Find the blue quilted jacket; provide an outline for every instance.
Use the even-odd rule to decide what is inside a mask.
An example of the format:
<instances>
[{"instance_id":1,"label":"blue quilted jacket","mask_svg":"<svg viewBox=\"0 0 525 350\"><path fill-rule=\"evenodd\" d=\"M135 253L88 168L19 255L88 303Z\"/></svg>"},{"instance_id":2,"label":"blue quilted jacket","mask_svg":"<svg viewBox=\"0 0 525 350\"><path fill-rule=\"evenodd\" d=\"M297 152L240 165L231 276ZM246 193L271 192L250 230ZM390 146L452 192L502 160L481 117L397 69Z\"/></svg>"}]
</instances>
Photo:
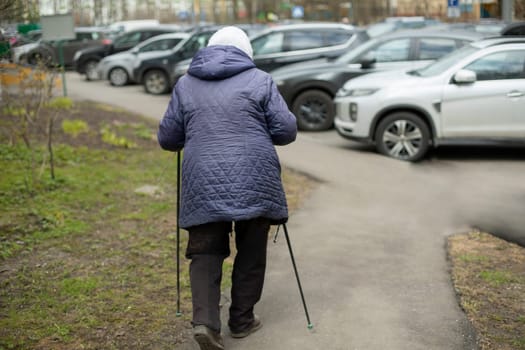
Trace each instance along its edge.
<instances>
[{"instance_id":1,"label":"blue quilted jacket","mask_svg":"<svg viewBox=\"0 0 525 350\"><path fill-rule=\"evenodd\" d=\"M194 57L187 74L178 81L174 88L170 102L158 129L158 142L163 149L173 151L183 150L180 226L184 228L211 222L245 220L263 216L276 222L285 222L288 217L286 200L280 176L281 169L274 145L285 145L294 141L297 133L296 120L279 93L270 75L256 68L253 62L243 51L232 46L215 45L201 49Z\"/></svg>"}]
</instances>

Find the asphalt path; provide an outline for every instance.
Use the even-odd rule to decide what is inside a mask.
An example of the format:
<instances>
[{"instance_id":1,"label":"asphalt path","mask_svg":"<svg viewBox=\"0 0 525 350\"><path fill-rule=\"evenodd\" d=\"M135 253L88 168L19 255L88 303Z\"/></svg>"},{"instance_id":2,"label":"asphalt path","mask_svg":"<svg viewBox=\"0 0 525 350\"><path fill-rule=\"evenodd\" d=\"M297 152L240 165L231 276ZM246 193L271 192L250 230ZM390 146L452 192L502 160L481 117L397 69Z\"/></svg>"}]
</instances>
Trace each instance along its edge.
<instances>
[{"instance_id":1,"label":"asphalt path","mask_svg":"<svg viewBox=\"0 0 525 350\"><path fill-rule=\"evenodd\" d=\"M476 349L475 334L460 308L450 280L446 249L446 236L478 227L525 245L525 148L498 148L450 147L433 151L425 161L415 164L397 161L378 155L369 147L342 139L333 131L318 133L300 133L295 144L277 148L282 164L319 179L319 185L302 207L291 216L288 227L313 325L312 331L308 329L284 236L269 246L267 276L263 297L256 309L264 324L261 330L245 339L235 340L225 336L226 349L274 349L331 350L362 349L366 350L405 349ZM155 119L161 119L170 97L145 95L141 86L111 87L106 81L85 82L75 73L67 73L68 94L71 98L98 101L113 104ZM197 345L190 341L185 349L197 349ZM226 307L222 323L227 321Z\"/></svg>"}]
</instances>

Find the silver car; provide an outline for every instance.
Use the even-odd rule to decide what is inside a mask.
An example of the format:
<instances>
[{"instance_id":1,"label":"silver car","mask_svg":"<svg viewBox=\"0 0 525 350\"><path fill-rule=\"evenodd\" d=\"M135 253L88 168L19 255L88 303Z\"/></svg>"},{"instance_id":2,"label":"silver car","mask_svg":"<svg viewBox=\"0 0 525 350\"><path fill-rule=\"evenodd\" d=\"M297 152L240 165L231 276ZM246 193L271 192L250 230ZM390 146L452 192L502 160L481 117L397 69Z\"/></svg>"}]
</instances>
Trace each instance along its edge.
<instances>
[{"instance_id":1,"label":"silver car","mask_svg":"<svg viewBox=\"0 0 525 350\"><path fill-rule=\"evenodd\" d=\"M184 42L190 35L187 33L176 32L155 36L141 43L129 50L111 55L106 57L99 62L97 66L97 71L100 79L108 79L113 86L123 86L129 83L133 82L133 69L136 62L164 53L168 52Z\"/></svg>"},{"instance_id":2,"label":"silver car","mask_svg":"<svg viewBox=\"0 0 525 350\"><path fill-rule=\"evenodd\" d=\"M351 139L374 143L380 153L400 160L417 161L424 157L430 146L437 146L445 144L477 144L509 142L525 144L525 38L493 38L472 43L423 68L411 71L407 70L375 73L350 80L339 90L335 99L336 109L335 127L341 136Z\"/></svg>"}]
</instances>

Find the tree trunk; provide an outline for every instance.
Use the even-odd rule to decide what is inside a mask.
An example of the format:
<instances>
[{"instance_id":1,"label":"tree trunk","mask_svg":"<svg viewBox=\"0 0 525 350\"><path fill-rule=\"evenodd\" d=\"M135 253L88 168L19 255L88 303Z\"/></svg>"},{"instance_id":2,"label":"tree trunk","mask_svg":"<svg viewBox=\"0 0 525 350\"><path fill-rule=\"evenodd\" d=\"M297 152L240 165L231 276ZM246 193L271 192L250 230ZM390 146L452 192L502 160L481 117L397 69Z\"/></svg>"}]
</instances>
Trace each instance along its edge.
<instances>
[{"instance_id":1,"label":"tree trunk","mask_svg":"<svg viewBox=\"0 0 525 350\"><path fill-rule=\"evenodd\" d=\"M126 0L121 0L121 16L122 20L128 20L129 18L129 14L128 1Z\"/></svg>"},{"instance_id":2,"label":"tree trunk","mask_svg":"<svg viewBox=\"0 0 525 350\"><path fill-rule=\"evenodd\" d=\"M102 0L94 0L94 24L96 25L100 25L103 23L102 14L102 7L103 5Z\"/></svg>"},{"instance_id":3,"label":"tree trunk","mask_svg":"<svg viewBox=\"0 0 525 350\"><path fill-rule=\"evenodd\" d=\"M47 146L49 155L50 165L50 171L51 179L55 180L54 161L54 156L52 144L52 140L53 134L52 134L54 123L55 115L51 115L48 120L47 131Z\"/></svg>"}]
</instances>

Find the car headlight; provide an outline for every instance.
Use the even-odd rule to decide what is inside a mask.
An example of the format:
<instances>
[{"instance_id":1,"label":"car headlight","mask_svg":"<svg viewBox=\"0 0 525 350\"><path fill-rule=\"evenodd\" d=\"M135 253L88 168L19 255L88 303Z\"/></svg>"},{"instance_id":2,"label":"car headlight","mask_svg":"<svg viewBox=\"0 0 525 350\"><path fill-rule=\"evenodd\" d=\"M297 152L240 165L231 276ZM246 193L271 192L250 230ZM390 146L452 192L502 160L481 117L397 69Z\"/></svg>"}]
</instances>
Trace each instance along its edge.
<instances>
[{"instance_id":1,"label":"car headlight","mask_svg":"<svg viewBox=\"0 0 525 350\"><path fill-rule=\"evenodd\" d=\"M346 89L343 87L337 92L336 96L339 97L345 97L354 96L352 97L368 96L373 94L379 90L380 89L374 88L370 88L350 89Z\"/></svg>"}]
</instances>

